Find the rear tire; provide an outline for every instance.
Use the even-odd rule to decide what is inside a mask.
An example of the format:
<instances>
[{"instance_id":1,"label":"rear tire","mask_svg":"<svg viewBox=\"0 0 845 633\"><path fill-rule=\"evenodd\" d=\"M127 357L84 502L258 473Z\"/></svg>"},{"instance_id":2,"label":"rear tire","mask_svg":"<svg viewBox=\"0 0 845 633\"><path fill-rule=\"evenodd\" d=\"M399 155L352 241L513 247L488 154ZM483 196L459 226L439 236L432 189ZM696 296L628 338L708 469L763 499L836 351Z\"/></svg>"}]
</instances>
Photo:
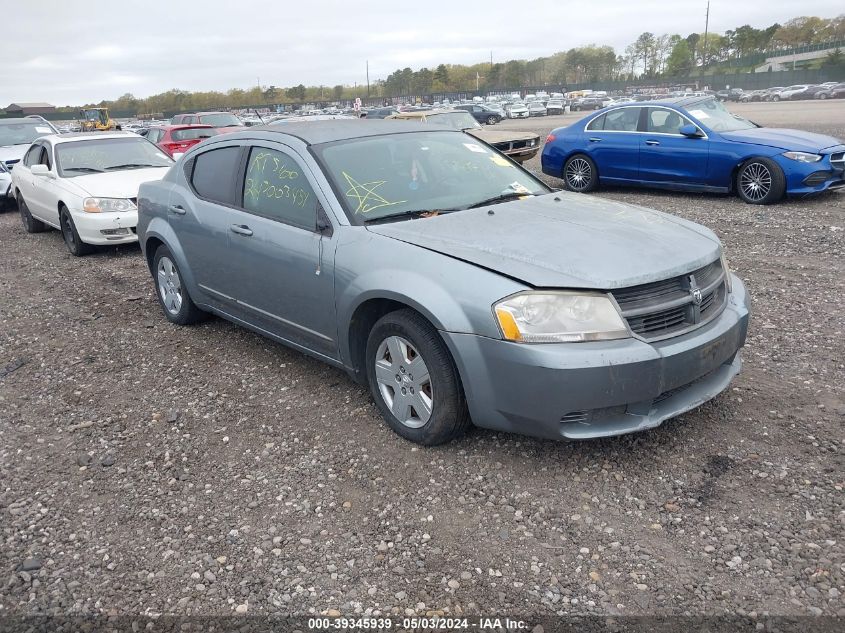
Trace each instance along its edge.
<instances>
[{"instance_id":1,"label":"rear tire","mask_svg":"<svg viewBox=\"0 0 845 633\"><path fill-rule=\"evenodd\" d=\"M59 218L62 235L66 246L69 252L76 257L84 256L91 253L94 249L92 245L85 243L81 240L73 222L72 216L67 208L62 206L60 210Z\"/></svg>"},{"instance_id":2,"label":"rear tire","mask_svg":"<svg viewBox=\"0 0 845 633\"><path fill-rule=\"evenodd\" d=\"M489 116L485 122L489 125L493 125L497 123L498 121L497 117L493 116Z\"/></svg>"},{"instance_id":3,"label":"rear tire","mask_svg":"<svg viewBox=\"0 0 845 633\"><path fill-rule=\"evenodd\" d=\"M778 95L774 95L771 100L774 102L776 102L780 101L780 97Z\"/></svg>"},{"instance_id":4,"label":"rear tire","mask_svg":"<svg viewBox=\"0 0 845 633\"><path fill-rule=\"evenodd\" d=\"M167 319L173 323L180 325L191 325L205 320L208 315L194 304L182 280L183 278L172 254L166 246L162 245L156 250L153 261L153 276L157 298Z\"/></svg>"},{"instance_id":5,"label":"rear tire","mask_svg":"<svg viewBox=\"0 0 845 633\"><path fill-rule=\"evenodd\" d=\"M26 232L30 234L44 232L47 227L43 222L34 218L28 208L22 195L18 194L17 201L18 206L22 221Z\"/></svg>"},{"instance_id":6,"label":"rear tire","mask_svg":"<svg viewBox=\"0 0 845 633\"><path fill-rule=\"evenodd\" d=\"M564 165L562 177L566 190L583 193L595 190L598 185L598 175L597 168L593 160L584 154L575 154L568 159Z\"/></svg>"},{"instance_id":7,"label":"rear tire","mask_svg":"<svg viewBox=\"0 0 845 633\"><path fill-rule=\"evenodd\" d=\"M779 201L785 194L785 177L779 165L770 159L762 157L748 159L737 172L734 185L738 196L745 202L751 204L766 205Z\"/></svg>"},{"instance_id":8,"label":"rear tire","mask_svg":"<svg viewBox=\"0 0 845 633\"><path fill-rule=\"evenodd\" d=\"M464 433L471 426L465 398L456 367L448 349L435 328L416 311L405 309L387 314L378 320L369 334L365 356L366 372L371 394L381 414L393 431L404 438L421 445L432 446L445 443Z\"/></svg>"}]
</instances>

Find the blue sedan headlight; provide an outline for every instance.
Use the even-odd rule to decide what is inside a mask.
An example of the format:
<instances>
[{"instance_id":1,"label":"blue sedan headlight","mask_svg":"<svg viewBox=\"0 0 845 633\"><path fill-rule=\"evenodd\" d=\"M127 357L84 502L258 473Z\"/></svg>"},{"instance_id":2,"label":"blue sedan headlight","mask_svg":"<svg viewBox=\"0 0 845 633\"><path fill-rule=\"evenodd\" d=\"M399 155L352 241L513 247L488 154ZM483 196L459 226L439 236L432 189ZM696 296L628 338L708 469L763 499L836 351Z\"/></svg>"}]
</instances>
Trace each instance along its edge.
<instances>
[{"instance_id":1,"label":"blue sedan headlight","mask_svg":"<svg viewBox=\"0 0 845 633\"><path fill-rule=\"evenodd\" d=\"M787 158L794 160L798 162L807 163L812 163L820 161L823 157L821 155L817 154L802 152L797 152L789 151L782 154L782 155Z\"/></svg>"}]
</instances>

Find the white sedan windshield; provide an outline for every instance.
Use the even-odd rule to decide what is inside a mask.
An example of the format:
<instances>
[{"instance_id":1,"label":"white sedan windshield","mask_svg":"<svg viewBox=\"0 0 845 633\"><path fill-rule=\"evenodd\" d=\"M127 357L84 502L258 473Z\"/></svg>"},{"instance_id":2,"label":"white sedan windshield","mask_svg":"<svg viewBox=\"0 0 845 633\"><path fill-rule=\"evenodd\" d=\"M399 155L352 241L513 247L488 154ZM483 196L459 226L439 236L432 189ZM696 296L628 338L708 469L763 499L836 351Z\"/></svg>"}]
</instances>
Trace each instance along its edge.
<instances>
[{"instance_id":1,"label":"white sedan windshield","mask_svg":"<svg viewBox=\"0 0 845 633\"><path fill-rule=\"evenodd\" d=\"M156 167L169 167L174 162L154 145L145 139L137 137L117 138L89 139L56 144L56 159L60 174L64 177L72 177L92 173Z\"/></svg>"}]
</instances>

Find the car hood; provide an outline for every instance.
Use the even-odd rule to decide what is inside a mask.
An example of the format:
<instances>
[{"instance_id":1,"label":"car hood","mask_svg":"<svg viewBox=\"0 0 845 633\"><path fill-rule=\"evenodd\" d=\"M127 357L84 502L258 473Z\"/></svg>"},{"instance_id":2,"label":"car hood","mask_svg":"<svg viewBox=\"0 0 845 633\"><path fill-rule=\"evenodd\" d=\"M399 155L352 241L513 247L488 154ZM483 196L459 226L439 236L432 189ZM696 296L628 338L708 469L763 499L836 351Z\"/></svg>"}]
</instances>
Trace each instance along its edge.
<instances>
[{"instance_id":1,"label":"car hood","mask_svg":"<svg viewBox=\"0 0 845 633\"><path fill-rule=\"evenodd\" d=\"M736 142L763 145L788 150L818 153L825 149L842 144L839 140L833 137L799 130L762 127L732 132L723 132L719 134L724 138Z\"/></svg>"},{"instance_id":2,"label":"car hood","mask_svg":"<svg viewBox=\"0 0 845 633\"><path fill-rule=\"evenodd\" d=\"M160 180L167 172L170 167L159 167L155 168L136 169L77 176L67 180L87 195L106 198L137 198L140 184L147 181Z\"/></svg>"},{"instance_id":3,"label":"car hood","mask_svg":"<svg viewBox=\"0 0 845 633\"><path fill-rule=\"evenodd\" d=\"M539 139L538 134L510 131L503 131L486 128L478 129L472 128L465 131L479 139L484 141L489 144L501 143L501 142L525 140Z\"/></svg>"},{"instance_id":4,"label":"car hood","mask_svg":"<svg viewBox=\"0 0 845 633\"><path fill-rule=\"evenodd\" d=\"M6 162L7 161L17 161L21 160L30 146L29 143L25 145L20 145L0 146L0 161Z\"/></svg>"},{"instance_id":5,"label":"car hood","mask_svg":"<svg viewBox=\"0 0 845 633\"><path fill-rule=\"evenodd\" d=\"M603 198L561 192L428 218L368 226L371 232L418 246L483 267L535 287L558 288L587 288L605 290L636 285L677 276L707 264L718 258L721 248L718 238L708 229L680 218L642 207L610 201Z\"/></svg>"}]
</instances>

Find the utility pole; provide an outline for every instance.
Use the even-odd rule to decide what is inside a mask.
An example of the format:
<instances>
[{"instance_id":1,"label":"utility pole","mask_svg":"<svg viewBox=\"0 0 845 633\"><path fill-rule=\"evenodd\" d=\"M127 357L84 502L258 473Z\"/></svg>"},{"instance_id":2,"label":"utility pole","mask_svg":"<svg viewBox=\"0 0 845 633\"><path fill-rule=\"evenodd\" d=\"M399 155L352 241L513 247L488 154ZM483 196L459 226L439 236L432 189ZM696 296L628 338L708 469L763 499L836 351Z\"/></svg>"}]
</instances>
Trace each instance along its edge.
<instances>
[{"instance_id":1,"label":"utility pole","mask_svg":"<svg viewBox=\"0 0 845 633\"><path fill-rule=\"evenodd\" d=\"M709 0L708 0L707 4L706 15L705 28L703 48L702 61L702 66L706 66L707 54L707 43L709 27L709 12L710 4Z\"/></svg>"},{"instance_id":2,"label":"utility pole","mask_svg":"<svg viewBox=\"0 0 845 633\"><path fill-rule=\"evenodd\" d=\"M368 59L366 62L366 70L367 90L367 96L369 99L370 95L370 87L369 76L369 72Z\"/></svg>"}]
</instances>

